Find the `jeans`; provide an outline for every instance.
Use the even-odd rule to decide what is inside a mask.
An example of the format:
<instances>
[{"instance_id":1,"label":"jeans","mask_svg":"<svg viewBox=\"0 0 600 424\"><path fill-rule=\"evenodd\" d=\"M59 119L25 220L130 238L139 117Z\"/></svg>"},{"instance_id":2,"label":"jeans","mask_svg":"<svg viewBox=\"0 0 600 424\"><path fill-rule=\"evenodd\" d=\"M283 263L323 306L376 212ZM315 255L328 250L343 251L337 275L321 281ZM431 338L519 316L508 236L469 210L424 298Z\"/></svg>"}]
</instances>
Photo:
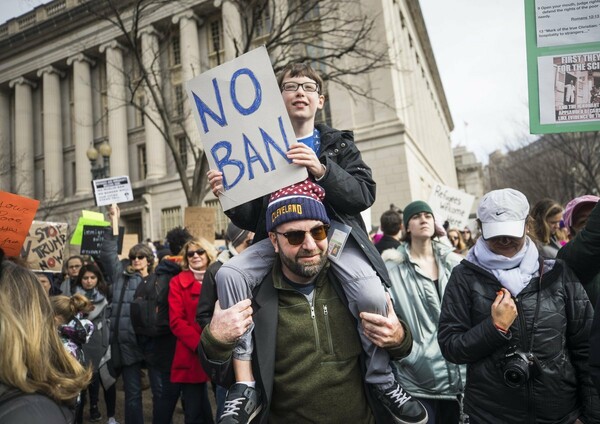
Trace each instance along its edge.
<instances>
[{"instance_id":1,"label":"jeans","mask_svg":"<svg viewBox=\"0 0 600 424\"><path fill-rule=\"evenodd\" d=\"M153 406L153 424L168 424L171 422L173 414L180 396L180 389L179 385L170 381L170 371L157 371L159 377L161 382L161 391Z\"/></svg>"},{"instance_id":2,"label":"jeans","mask_svg":"<svg viewBox=\"0 0 600 424\"><path fill-rule=\"evenodd\" d=\"M215 389L216 407L217 408L216 415L216 421L218 421L224 409L224 404L226 399L227 393L227 389L221 386L217 385L213 383L215 385Z\"/></svg>"},{"instance_id":3,"label":"jeans","mask_svg":"<svg viewBox=\"0 0 600 424\"><path fill-rule=\"evenodd\" d=\"M138 362L131 365L123 366L122 369L122 374L125 397L125 424L144 424L142 400L141 377L141 362Z\"/></svg>"}]
</instances>

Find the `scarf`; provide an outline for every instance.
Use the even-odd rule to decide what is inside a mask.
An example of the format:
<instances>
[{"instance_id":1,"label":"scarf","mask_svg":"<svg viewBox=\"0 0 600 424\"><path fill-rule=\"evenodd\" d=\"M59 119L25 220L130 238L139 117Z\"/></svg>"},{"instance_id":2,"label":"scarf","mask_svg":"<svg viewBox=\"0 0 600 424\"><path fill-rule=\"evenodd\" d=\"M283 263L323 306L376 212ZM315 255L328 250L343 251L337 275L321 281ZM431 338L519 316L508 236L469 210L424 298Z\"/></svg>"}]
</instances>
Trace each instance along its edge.
<instances>
[{"instance_id":1,"label":"scarf","mask_svg":"<svg viewBox=\"0 0 600 424\"><path fill-rule=\"evenodd\" d=\"M489 248L483 238L479 238L474 246L469 252L466 259L492 273L511 294L516 297L528 284L531 279L537 276L539 272L539 254L534 242L527 236L524 246L517 254L510 258L493 253Z\"/></svg>"},{"instance_id":2,"label":"scarf","mask_svg":"<svg viewBox=\"0 0 600 424\"><path fill-rule=\"evenodd\" d=\"M199 282L202 283L204 274L205 274L205 270L203 270L197 271L191 268L190 269L190 270L193 274L195 279Z\"/></svg>"}]
</instances>

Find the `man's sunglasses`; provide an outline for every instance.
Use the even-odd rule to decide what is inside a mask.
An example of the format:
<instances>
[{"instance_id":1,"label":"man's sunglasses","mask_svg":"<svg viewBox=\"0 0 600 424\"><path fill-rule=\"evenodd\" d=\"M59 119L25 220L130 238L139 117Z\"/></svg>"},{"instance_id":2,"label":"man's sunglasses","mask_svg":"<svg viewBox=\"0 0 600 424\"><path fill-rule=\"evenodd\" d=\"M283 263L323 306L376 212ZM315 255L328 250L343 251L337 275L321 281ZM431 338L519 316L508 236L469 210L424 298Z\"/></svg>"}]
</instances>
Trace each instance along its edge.
<instances>
[{"instance_id":1,"label":"man's sunglasses","mask_svg":"<svg viewBox=\"0 0 600 424\"><path fill-rule=\"evenodd\" d=\"M129 259L132 261L136 259L141 260L146 259L146 256L140 255L131 255L130 254Z\"/></svg>"},{"instance_id":2,"label":"man's sunglasses","mask_svg":"<svg viewBox=\"0 0 600 424\"><path fill-rule=\"evenodd\" d=\"M196 249L198 250L188 251L186 254L188 258L193 258L196 253L198 256L202 256L202 255L207 252L203 249Z\"/></svg>"},{"instance_id":3,"label":"man's sunglasses","mask_svg":"<svg viewBox=\"0 0 600 424\"><path fill-rule=\"evenodd\" d=\"M329 225L322 225L311 229L312 230L304 231L300 230L281 233L281 232L273 231L277 234L282 235L288 240L289 244L294 246L301 245L305 239L306 233L310 233L313 239L317 241L321 241L326 239Z\"/></svg>"}]
</instances>

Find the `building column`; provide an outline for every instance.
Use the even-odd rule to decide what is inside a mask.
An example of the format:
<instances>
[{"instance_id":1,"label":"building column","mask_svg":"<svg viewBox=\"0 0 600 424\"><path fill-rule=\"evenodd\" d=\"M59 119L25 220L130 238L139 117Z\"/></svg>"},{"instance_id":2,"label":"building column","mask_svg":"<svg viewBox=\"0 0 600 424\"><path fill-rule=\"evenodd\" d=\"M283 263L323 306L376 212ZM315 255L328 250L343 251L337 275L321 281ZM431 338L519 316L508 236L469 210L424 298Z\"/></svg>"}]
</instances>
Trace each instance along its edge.
<instances>
[{"instance_id":1,"label":"building column","mask_svg":"<svg viewBox=\"0 0 600 424\"><path fill-rule=\"evenodd\" d=\"M222 1L222 15L224 34L224 61L226 62L234 59L236 55L235 41L241 44L242 38L242 27L240 14L236 6L233 2L226 0ZM222 0L216 0L219 2Z\"/></svg>"},{"instance_id":2,"label":"building column","mask_svg":"<svg viewBox=\"0 0 600 424\"><path fill-rule=\"evenodd\" d=\"M64 179L63 175L64 163L63 165L62 124L60 86L60 79L64 74L52 66L48 66L39 70L37 76L43 78L43 134L44 158L45 180L45 198L55 200L63 198Z\"/></svg>"},{"instance_id":3,"label":"building column","mask_svg":"<svg viewBox=\"0 0 600 424\"><path fill-rule=\"evenodd\" d=\"M9 92L0 89L0 152L3 152L0 156L0 190L10 192L11 190L11 153L10 114L10 96Z\"/></svg>"},{"instance_id":4,"label":"building column","mask_svg":"<svg viewBox=\"0 0 600 424\"><path fill-rule=\"evenodd\" d=\"M90 68L94 63L90 58L80 53L67 59L67 66L73 66L73 103L74 103L72 120L74 127L75 158L76 164L75 176L76 180L75 195L85 195L91 193L91 166L86 154L88 148L93 141L93 124L91 71Z\"/></svg>"},{"instance_id":5,"label":"building column","mask_svg":"<svg viewBox=\"0 0 600 424\"><path fill-rule=\"evenodd\" d=\"M159 178L166 175L166 142L163 136L164 125L159 112L158 108L165 105L157 105L151 91L160 92L162 81L160 71L158 32L152 26L148 26L140 31L141 36L142 56L143 66L147 72L150 86L146 84L145 89L146 118L144 121L146 144L147 170L147 174L146 178ZM160 102L161 97L159 94L158 98Z\"/></svg>"},{"instance_id":6,"label":"building column","mask_svg":"<svg viewBox=\"0 0 600 424\"><path fill-rule=\"evenodd\" d=\"M202 24L203 20L199 19L191 9L173 16L172 21L175 24L179 23L180 37L181 67L182 71L181 75L183 83L187 82L200 73L200 54L198 32L198 26ZM186 133L194 146L199 146L200 136L190 106L190 102L184 100L183 105L184 109L184 128ZM193 158L192 150L188 147L187 152L187 157L188 169L193 169L195 165Z\"/></svg>"},{"instance_id":7,"label":"building column","mask_svg":"<svg viewBox=\"0 0 600 424\"><path fill-rule=\"evenodd\" d=\"M32 81L27 80L23 76L9 82L9 87L15 87L15 132L14 130L15 162L17 165L15 169L15 185L14 189L17 194L29 197L34 197L35 193L34 188L34 155L33 120L32 97L32 90L36 85Z\"/></svg>"},{"instance_id":8,"label":"building column","mask_svg":"<svg viewBox=\"0 0 600 424\"><path fill-rule=\"evenodd\" d=\"M123 46L114 40L100 46L100 52L106 55L107 102L108 112L108 140L112 149L112 154L110 159L111 173L114 176L118 176L129 175L129 156L127 122L125 72L123 62Z\"/></svg>"}]
</instances>

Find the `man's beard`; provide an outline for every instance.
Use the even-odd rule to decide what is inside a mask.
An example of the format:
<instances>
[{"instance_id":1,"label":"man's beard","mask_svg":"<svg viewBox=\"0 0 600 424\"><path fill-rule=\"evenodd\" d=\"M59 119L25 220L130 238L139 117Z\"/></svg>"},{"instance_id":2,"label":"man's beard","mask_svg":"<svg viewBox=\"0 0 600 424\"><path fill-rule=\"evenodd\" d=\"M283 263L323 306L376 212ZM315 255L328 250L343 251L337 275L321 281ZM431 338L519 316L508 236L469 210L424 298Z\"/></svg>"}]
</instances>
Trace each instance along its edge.
<instances>
[{"instance_id":1,"label":"man's beard","mask_svg":"<svg viewBox=\"0 0 600 424\"><path fill-rule=\"evenodd\" d=\"M321 271L327 260L326 251L322 251L318 249L311 251L300 249L294 257L289 257L284 254L281 248L279 250L279 255L282 262L292 273L305 278L311 278L317 275ZM318 259L310 263L298 263L299 258L314 255L319 255Z\"/></svg>"}]
</instances>

